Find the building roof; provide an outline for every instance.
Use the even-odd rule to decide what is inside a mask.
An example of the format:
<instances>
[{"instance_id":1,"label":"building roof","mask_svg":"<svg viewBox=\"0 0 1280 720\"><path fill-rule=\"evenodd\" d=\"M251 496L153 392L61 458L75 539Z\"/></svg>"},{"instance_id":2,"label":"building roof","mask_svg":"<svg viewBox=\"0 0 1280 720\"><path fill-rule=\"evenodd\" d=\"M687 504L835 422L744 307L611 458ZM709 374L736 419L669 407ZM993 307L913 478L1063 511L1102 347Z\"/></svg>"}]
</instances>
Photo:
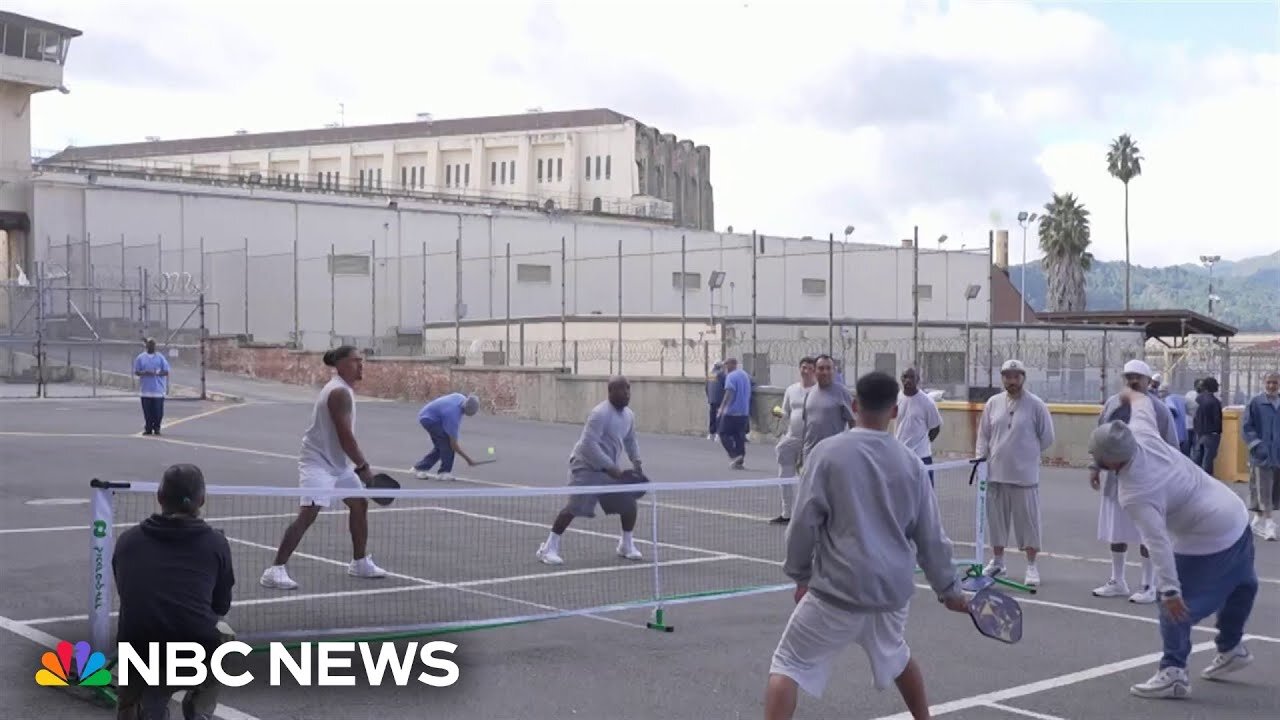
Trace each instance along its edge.
<instances>
[{"instance_id":1,"label":"building roof","mask_svg":"<svg viewBox=\"0 0 1280 720\"><path fill-rule=\"evenodd\" d=\"M386 124L230 135L225 136L80 147L70 147L43 161L48 163L87 162L155 156L186 155L301 146L356 143L389 140L545 130L574 127L587 127L623 124L634 119L612 110L599 108L594 109L515 114L511 115L419 121Z\"/></svg>"},{"instance_id":2,"label":"building roof","mask_svg":"<svg viewBox=\"0 0 1280 720\"><path fill-rule=\"evenodd\" d=\"M1188 310L1129 310L1070 312L1038 312L1036 316L1038 320L1045 322L1135 326L1145 327L1148 339L1153 338L1183 337L1197 334L1218 337L1230 337L1237 334L1237 329L1210 317Z\"/></svg>"},{"instance_id":3,"label":"building roof","mask_svg":"<svg viewBox=\"0 0 1280 720\"><path fill-rule=\"evenodd\" d=\"M12 23L21 25L31 29L51 30L70 37L78 37L82 35L82 31L35 18L5 11L0 11L0 23Z\"/></svg>"}]
</instances>

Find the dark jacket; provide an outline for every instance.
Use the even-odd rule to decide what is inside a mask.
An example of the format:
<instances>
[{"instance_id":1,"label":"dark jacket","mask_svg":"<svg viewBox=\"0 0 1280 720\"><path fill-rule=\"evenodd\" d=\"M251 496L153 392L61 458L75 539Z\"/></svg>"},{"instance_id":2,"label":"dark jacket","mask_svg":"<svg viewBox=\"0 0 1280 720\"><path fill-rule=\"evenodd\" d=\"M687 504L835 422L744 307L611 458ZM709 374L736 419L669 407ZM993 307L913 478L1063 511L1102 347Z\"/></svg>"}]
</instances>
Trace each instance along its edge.
<instances>
[{"instance_id":1,"label":"dark jacket","mask_svg":"<svg viewBox=\"0 0 1280 720\"><path fill-rule=\"evenodd\" d=\"M222 532L211 527L201 519L182 516L168 517L156 514L121 534L113 552L112 567L120 603L118 641L136 643L182 641L199 642L209 647L218 644L220 637L215 626L230 609L234 576L229 543Z\"/></svg>"},{"instance_id":2,"label":"dark jacket","mask_svg":"<svg viewBox=\"0 0 1280 720\"><path fill-rule=\"evenodd\" d=\"M1243 439L1247 447L1249 464L1258 467L1280 467L1280 407L1263 393L1259 393L1248 402L1243 415L1241 430Z\"/></svg>"},{"instance_id":3,"label":"dark jacket","mask_svg":"<svg viewBox=\"0 0 1280 720\"><path fill-rule=\"evenodd\" d=\"M1197 407L1194 419L1194 430L1198 437L1209 434L1221 434L1223 428L1222 421L1222 405L1214 393L1202 392L1197 397Z\"/></svg>"},{"instance_id":4,"label":"dark jacket","mask_svg":"<svg viewBox=\"0 0 1280 720\"><path fill-rule=\"evenodd\" d=\"M707 396L709 404L718 405L722 402L725 394L725 386L727 374L722 369L715 372L714 377L707 381Z\"/></svg>"}]
</instances>

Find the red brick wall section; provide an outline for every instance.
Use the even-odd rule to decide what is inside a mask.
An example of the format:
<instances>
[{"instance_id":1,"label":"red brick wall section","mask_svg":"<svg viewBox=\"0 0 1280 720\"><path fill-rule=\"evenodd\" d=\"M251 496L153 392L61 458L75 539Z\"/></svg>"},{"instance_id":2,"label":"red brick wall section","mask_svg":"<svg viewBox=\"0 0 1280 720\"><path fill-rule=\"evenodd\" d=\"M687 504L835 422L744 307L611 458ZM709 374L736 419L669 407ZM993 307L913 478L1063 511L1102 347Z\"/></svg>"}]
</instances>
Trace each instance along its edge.
<instances>
[{"instance_id":1,"label":"red brick wall section","mask_svg":"<svg viewBox=\"0 0 1280 720\"><path fill-rule=\"evenodd\" d=\"M483 411L494 414L520 414L521 390L532 391L535 398L539 371L457 367L437 361L412 358L372 358L365 360L363 380L359 387L360 395L422 403L449 392L475 393L480 397ZM322 363L322 352L298 351L285 346L252 343L238 337L210 338L207 349L208 368L255 378L301 385L320 386L327 382L333 372Z\"/></svg>"}]
</instances>

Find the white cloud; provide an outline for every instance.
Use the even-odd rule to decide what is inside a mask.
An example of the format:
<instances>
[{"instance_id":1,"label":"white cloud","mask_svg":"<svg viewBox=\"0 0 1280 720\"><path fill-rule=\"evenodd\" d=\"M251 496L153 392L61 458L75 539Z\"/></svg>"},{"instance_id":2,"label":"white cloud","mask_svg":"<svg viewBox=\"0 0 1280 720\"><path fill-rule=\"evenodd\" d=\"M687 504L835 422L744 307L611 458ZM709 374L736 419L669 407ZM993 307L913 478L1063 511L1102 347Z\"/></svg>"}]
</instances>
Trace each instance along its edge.
<instances>
[{"instance_id":1,"label":"white cloud","mask_svg":"<svg viewBox=\"0 0 1280 720\"><path fill-rule=\"evenodd\" d=\"M1123 258L1123 197L1120 185L1105 174L1105 144L1119 132L1132 132L1147 157L1144 175L1132 183L1131 225L1135 262L1159 264L1189 260L1209 245L1228 258L1274 250L1280 240L1269 209L1280 194L1278 56L1229 52L1201 58L1178 46L1152 49L1147 39L1122 37L1083 10L1044 10L1026 2L807 2L800 0L654 0L637 4L531 0L419 3L365 0L357 5L237 0L210 2L17 0L15 10L81 28L87 34L73 44L67 80L73 95L43 94L33 104L37 148L199 135L321 126L336 119L340 101L348 124L396 121L426 110L437 118L604 105L711 148L718 225L778 234L823 236L854 223L859 241L896 243L918 225L929 242L941 234L983 248L994 211L1014 233L1017 210L1043 206L1053 190L1075 192L1093 213L1096 255L1105 259Z\"/></svg>"}]
</instances>

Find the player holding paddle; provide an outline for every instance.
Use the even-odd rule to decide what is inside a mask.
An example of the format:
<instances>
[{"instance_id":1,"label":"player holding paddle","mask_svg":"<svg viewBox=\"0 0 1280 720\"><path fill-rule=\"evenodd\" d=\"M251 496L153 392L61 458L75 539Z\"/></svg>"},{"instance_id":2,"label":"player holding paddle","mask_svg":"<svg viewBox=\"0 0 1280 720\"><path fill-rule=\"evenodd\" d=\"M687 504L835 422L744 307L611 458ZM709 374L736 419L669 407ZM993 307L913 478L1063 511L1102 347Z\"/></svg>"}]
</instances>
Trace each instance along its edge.
<instances>
[{"instance_id":1,"label":"player holding paddle","mask_svg":"<svg viewBox=\"0 0 1280 720\"><path fill-rule=\"evenodd\" d=\"M1209 474L1161 437L1151 396L1127 388L1120 393L1120 403L1130 408L1129 424L1116 419L1093 430L1088 450L1100 467L1117 473L1118 502L1136 525L1154 563L1160 610L1159 620L1164 652L1157 673L1147 681L1131 686L1131 693L1146 698L1181 698L1191 693L1186 664L1192 649L1191 632L1194 625L1210 615L1217 614L1216 655L1200 677L1213 680L1247 666L1254 660L1243 641L1244 629L1252 610L1259 584L1254 565L1254 547L1247 506L1235 492Z\"/></svg>"},{"instance_id":2,"label":"player holding paddle","mask_svg":"<svg viewBox=\"0 0 1280 720\"><path fill-rule=\"evenodd\" d=\"M821 698L837 655L851 644L860 645L870 660L875 688L882 690L894 682L915 719L930 717L923 677L904 639L909 603L915 591L914 569L918 563L939 599L953 612L970 612L952 558L952 544L944 533L935 495L924 462L887 430L897 412L898 384L889 374L874 371L857 380L854 403L857 427L820 440L807 455L787 536L784 572L796 582L796 605L773 656L765 701L766 720L788 720L795 711L798 688Z\"/></svg>"},{"instance_id":3,"label":"player holding paddle","mask_svg":"<svg viewBox=\"0 0 1280 720\"><path fill-rule=\"evenodd\" d=\"M626 377L616 376L608 381L608 399L598 404L589 414L580 437L570 455L569 486L601 486L621 482L635 482L640 479L622 471L619 465L619 457L624 448L636 475L641 474L641 462L636 438L634 412L629 408L630 386ZM546 541L537 549L536 556L542 563L558 566L564 562L559 553L561 537L575 517L594 518L597 504L605 505L606 514L614 514L615 503L608 503L604 496L592 494L574 494L556 517ZM619 513L622 533L616 552L619 556L631 560L642 560L644 555L634 546L633 533L639 511L634 503L625 504Z\"/></svg>"},{"instance_id":4,"label":"player holding paddle","mask_svg":"<svg viewBox=\"0 0 1280 720\"><path fill-rule=\"evenodd\" d=\"M325 365L335 368L334 376L321 390L313 408L312 422L304 434L299 460L299 485L306 489L360 489L369 485L374 477L354 435L355 409L354 385L363 378L363 359L353 346L345 345L325 352L323 359ZM266 569L260 579L260 585L268 588L295 589L299 585L287 574L286 563L321 510L331 504L332 496L307 497L302 496L299 514L286 530L272 565ZM354 558L348 566L348 575L364 578L381 578L387 574L366 554L368 502L366 498L344 498L350 512L349 524Z\"/></svg>"},{"instance_id":5,"label":"player holding paddle","mask_svg":"<svg viewBox=\"0 0 1280 720\"><path fill-rule=\"evenodd\" d=\"M418 417L421 427L427 431L433 444L433 449L414 466L417 478L424 479L431 477L431 468L439 461L441 470L436 479L453 480L452 472L455 455L462 457L470 466L478 464L463 449L458 441L463 418L474 416L479 408L479 399L474 395L465 395L455 392L437 398L423 406Z\"/></svg>"}]
</instances>

